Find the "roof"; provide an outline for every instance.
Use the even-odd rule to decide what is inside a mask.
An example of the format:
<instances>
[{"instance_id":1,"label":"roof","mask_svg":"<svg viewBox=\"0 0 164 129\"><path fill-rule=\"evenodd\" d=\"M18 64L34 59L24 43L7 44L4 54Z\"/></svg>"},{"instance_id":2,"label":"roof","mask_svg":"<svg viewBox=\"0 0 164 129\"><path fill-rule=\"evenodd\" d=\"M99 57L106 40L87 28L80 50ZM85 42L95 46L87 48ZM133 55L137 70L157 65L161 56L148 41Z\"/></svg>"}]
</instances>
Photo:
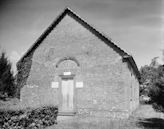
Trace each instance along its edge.
<instances>
[{"instance_id":1,"label":"roof","mask_svg":"<svg viewBox=\"0 0 164 129\"><path fill-rule=\"evenodd\" d=\"M58 24L66 15L68 15L74 19L95 35L100 39L106 43L106 44L112 48L124 59L131 65L138 79L140 79L140 74L138 70L137 66L132 56L131 56L119 47L116 45L108 38L98 31L93 27L90 25L76 14L69 8L68 7L64 9L64 10L52 23L41 35L36 41L27 51L17 63L17 65L24 60L25 56L26 57L38 47L42 42L49 34Z\"/></svg>"}]
</instances>

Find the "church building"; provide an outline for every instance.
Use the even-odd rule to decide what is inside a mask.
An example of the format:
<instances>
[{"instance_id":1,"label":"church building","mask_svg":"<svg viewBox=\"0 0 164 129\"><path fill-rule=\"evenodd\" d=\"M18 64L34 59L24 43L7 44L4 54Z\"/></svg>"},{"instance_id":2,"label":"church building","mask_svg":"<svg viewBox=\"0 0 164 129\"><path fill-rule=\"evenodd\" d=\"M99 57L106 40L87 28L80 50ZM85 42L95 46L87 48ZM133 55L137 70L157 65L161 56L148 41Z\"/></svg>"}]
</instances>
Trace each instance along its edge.
<instances>
[{"instance_id":1,"label":"church building","mask_svg":"<svg viewBox=\"0 0 164 129\"><path fill-rule=\"evenodd\" d=\"M32 107L50 105L58 106L59 115L66 116L79 116L81 115L99 117L101 116L106 117L128 117L131 112L135 110L139 103L139 83L140 75L133 57L131 56L94 28L81 18L70 9L66 8L41 35L37 40L27 51L22 58L18 61L17 66L18 71L17 78L17 83L19 87L20 102L28 107Z\"/></svg>"}]
</instances>

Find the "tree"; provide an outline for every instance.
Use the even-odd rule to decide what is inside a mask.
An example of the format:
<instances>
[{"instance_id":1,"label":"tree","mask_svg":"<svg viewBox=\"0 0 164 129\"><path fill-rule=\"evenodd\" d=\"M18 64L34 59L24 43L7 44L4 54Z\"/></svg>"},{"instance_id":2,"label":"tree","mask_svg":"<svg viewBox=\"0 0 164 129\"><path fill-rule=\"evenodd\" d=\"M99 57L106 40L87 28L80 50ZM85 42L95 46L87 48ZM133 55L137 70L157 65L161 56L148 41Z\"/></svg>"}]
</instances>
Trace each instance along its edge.
<instances>
[{"instance_id":1,"label":"tree","mask_svg":"<svg viewBox=\"0 0 164 129\"><path fill-rule=\"evenodd\" d=\"M149 92L151 87L152 87L154 80L156 80L158 73L157 69L156 68L151 66L152 65L146 65L142 67L141 66L140 73L141 77L140 82L141 80L140 91L140 97L142 95L149 96Z\"/></svg>"},{"instance_id":2,"label":"tree","mask_svg":"<svg viewBox=\"0 0 164 129\"><path fill-rule=\"evenodd\" d=\"M164 112L164 65L160 65L157 61L157 58L159 57L154 57L156 58L153 58L150 64L143 67L142 66L140 70L141 78L140 95L144 95L150 97L150 102L153 106L154 109L158 111Z\"/></svg>"},{"instance_id":3,"label":"tree","mask_svg":"<svg viewBox=\"0 0 164 129\"><path fill-rule=\"evenodd\" d=\"M160 65L157 69L158 73L157 77L152 83L152 87L150 88L150 92L149 94L151 98L152 103L155 110L156 109L158 111L164 112L164 65Z\"/></svg>"},{"instance_id":4,"label":"tree","mask_svg":"<svg viewBox=\"0 0 164 129\"><path fill-rule=\"evenodd\" d=\"M7 58L4 52L3 51L0 57L0 92L1 96L2 96L6 95L10 97L10 96L14 96L15 95L16 87L15 89L14 79L13 72L11 70L11 64Z\"/></svg>"}]
</instances>

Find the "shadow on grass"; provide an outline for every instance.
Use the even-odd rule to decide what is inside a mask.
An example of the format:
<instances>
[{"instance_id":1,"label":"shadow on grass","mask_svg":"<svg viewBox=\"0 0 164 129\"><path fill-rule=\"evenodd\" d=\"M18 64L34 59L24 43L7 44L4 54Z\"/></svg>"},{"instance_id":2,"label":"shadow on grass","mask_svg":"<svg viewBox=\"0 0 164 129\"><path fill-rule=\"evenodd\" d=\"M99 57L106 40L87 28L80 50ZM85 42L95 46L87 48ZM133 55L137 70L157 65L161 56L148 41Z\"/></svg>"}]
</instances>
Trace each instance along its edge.
<instances>
[{"instance_id":1,"label":"shadow on grass","mask_svg":"<svg viewBox=\"0 0 164 129\"><path fill-rule=\"evenodd\" d=\"M138 126L143 127L145 128L143 129L164 129L164 119L156 118L149 118L145 119L139 119L138 124L137 122Z\"/></svg>"}]
</instances>

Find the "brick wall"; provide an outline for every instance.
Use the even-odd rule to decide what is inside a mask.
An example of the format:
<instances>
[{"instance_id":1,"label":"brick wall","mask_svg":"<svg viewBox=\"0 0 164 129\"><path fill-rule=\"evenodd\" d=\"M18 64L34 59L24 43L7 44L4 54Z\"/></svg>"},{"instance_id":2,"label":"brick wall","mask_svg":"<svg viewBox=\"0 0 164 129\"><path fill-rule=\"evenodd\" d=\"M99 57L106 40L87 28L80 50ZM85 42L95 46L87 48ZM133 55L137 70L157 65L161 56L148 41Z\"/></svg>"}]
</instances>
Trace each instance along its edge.
<instances>
[{"instance_id":1,"label":"brick wall","mask_svg":"<svg viewBox=\"0 0 164 129\"><path fill-rule=\"evenodd\" d=\"M65 71L70 71L77 76L75 76L75 82L81 81L85 84L83 88L76 88L76 101L77 113L82 115L90 115L101 116L104 114L111 114L112 111L116 113L121 112L125 114L125 116L130 112L136 108L138 101L138 89L139 85L135 76L131 76L132 71L126 62L123 62L121 56L97 37L69 16L65 16L65 17L57 26L46 38L34 52L30 57L25 58L25 60L20 66L20 71L26 71L27 76L23 78L21 72L19 72L18 77L21 81L20 82L20 87L24 86L21 91L21 101L29 106L33 106L46 105L48 104L59 105L59 88L51 89L51 82L57 82L61 81L59 76ZM73 57L79 62L80 66L78 66L74 61L70 60L66 60L60 63L58 68L56 65L61 59L66 57ZM27 64L29 64L28 68L23 67Z\"/></svg>"}]
</instances>

